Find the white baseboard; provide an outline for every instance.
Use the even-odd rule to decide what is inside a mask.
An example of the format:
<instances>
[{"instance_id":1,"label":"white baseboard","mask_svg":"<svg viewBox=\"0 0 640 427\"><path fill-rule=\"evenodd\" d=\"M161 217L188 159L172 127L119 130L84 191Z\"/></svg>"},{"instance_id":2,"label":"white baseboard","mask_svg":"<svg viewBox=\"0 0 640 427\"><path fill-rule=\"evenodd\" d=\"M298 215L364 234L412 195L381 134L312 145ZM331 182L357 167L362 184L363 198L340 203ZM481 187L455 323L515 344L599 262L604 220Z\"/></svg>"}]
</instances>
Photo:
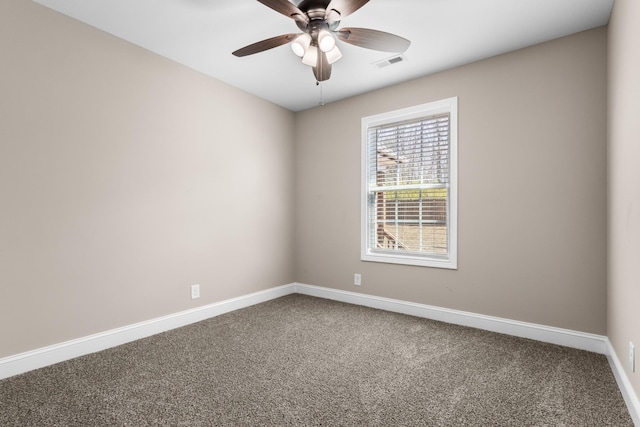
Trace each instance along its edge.
<instances>
[{"instance_id":1,"label":"white baseboard","mask_svg":"<svg viewBox=\"0 0 640 427\"><path fill-rule=\"evenodd\" d=\"M608 355L606 337L528 323L493 317L421 304L303 284L294 283L196 308L65 342L0 359L0 379L8 377L77 357L99 351L236 310L293 293L297 293L395 312L532 339Z\"/></svg>"},{"instance_id":2,"label":"white baseboard","mask_svg":"<svg viewBox=\"0 0 640 427\"><path fill-rule=\"evenodd\" d=\"M606 337L599 335L585 333L564 329L488 316L467 312L363 294L303 284L295 283L295 292L297 293L390 311L460 325L511 335L593 352L601 354L607 354Z\"/></svg>"},{"instance_id":3,"label":"white baseboard","mask_svg":"<svg viewBox=\"0 0 640 427\"><path fill-rule=\"evenodd\" d=\"M622 394L633 421L636 426L640 426L640 401L635 393L627 375L611 343L608 338L606 338L607 352L607 356L619 388Z\"/></svg>"},{"instance_id":4,"label":"white baseboard","mask_svg":"<svg viewBox=\"0 0 640 427\"><path fill-rule=\"evenodd\" d=\"M203 320L290 294L295 292L295 284L289 284L199 307L185 311L161 317L115 329L22 353L0 359L0 379L6 378L67 360L113 347Z\"/></svg>"},{"instance_id":5,"label":"white baseboard","mask_svg":"<svg viewBox=\"0 0 640 427\"><path fill-rule=\"evenodd\" d=\"M154 319L11 356L0 359L0 379L5 378L102 350L210 318L239 309L294 293L312 296L450 323L526 338L607 355L616 379L635 424L640 426L640 403L607 337L598 335L455 310L398 300L298 283L293 283Z\"/></svg>"}]
</instances>

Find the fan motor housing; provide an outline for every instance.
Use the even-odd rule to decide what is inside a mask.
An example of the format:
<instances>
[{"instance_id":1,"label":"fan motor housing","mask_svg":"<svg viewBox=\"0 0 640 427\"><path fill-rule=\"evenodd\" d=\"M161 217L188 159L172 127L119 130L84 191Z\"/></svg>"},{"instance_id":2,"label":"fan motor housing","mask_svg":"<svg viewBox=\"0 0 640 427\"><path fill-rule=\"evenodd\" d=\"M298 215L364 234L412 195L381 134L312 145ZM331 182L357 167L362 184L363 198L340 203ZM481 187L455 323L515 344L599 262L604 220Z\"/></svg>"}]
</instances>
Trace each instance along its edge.
<instances>
[{"instance_id":1,"label":"fan motor housing","mask_svg":"<svg viewBox=\"0 0 640 427\"><path fill-rule=\"evenodd\" d=\"M340 21L336 20L331 22L326 22L326 10L331 1L332 0L304 0L297 6L308 18L310 22L306 23L300 21L296 21L297 26L303 31L309 33L316 32L322 29L335 30L338 26Z\"/></svg>"},{"instance_id":2,"label":"fan motor housing","mask_svg":"<svg viewBox=\"0 0 640 427\"><path fill-rule=\"evenodd\" d=\"M303 0L298 4L298 8L302 11L306 13L312 10L319 9L325 11L331 0Z\"/></svg>"}]
</instances>

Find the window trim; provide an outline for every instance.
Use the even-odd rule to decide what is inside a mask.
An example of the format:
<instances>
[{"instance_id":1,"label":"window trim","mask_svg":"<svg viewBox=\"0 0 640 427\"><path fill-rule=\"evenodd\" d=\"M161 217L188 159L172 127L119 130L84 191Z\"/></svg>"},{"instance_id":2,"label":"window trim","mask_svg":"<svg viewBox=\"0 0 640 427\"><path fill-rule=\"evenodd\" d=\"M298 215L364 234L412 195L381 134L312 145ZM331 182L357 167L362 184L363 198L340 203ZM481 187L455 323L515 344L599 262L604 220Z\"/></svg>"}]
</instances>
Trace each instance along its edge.
<instances>
[{"instance_id":1,"label":"window trim","mask_svg":"<svg viewBox=\"0 0 640 427\"><path fill-rule=\"evenodd\" d=\"M452 269L457 269L457 257L458 189L458 97L453 97L441 100L362 118L361 123L361 260L366 261ZM372 127L434 115L445 112L450 114L450 133L449 150L450 158L449 197L449 208L447 213L448 241L448 255L444 256L389 253L382 253L371 251L368 244L369 233L368 172L368 129Z\"/></svg>"}]
</instances>

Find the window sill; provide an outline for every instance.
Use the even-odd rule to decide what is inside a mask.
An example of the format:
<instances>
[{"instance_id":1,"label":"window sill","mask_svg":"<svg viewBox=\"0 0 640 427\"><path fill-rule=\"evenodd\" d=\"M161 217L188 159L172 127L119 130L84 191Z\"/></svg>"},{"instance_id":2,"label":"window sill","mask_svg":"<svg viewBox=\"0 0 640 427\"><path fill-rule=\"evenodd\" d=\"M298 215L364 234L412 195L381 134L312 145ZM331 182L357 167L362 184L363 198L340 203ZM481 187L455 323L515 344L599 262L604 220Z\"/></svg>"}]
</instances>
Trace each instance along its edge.
<instances>
[{"instance_id":1,"label":"window sill","mask_svg":"<svg viewBox=\"0 0 640 427\"><path fill-rule=\"evenodd\" d=\"M361 261L387 263L415 266L439 268L457 270L457 260L447 256L437 257L439 256L400 255L382 252L377 252L368 251L368 252L361 254Z\"/></svg>"}]
</instances>

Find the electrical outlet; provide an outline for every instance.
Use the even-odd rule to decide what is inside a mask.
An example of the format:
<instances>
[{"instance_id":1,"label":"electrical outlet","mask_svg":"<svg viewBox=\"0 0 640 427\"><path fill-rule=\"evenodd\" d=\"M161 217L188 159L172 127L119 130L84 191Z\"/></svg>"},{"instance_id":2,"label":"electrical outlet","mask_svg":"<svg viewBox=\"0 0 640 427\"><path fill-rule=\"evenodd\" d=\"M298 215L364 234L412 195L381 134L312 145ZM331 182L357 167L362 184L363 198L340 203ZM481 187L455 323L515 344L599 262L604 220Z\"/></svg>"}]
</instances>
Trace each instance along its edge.
<instances>
[{"instance_id":1,"label":"electrical outlet","mask_svg":"<svg viewBox=\"0 0 640 427\"><path fill-rule=\"evenodd\" d=\"M628 353L629 364L629 368L631 372L635 372L635 347L633 343L634 342L629 342Z\"/></svg>"},{"instance_id":2,"label":"electrical outlet","mask_svg":"<svg viewBox=\"0 0 640 427\"><path fill-rule=\"evenodd\" d=\"M361 286L361 274L354 274L354 285L359 286Z\"/></svg>"},{"instance_id":3,"label":"electrical outlet","mask_svg":"<svg viewBox=\"0 0 640 427\"><path fill-rule=\"evenodd\" d=\"M196 299L200 297L200 285L198 284L193 284L195 285L191 285L191 299Z\"/></svg>"}]
</instances>

